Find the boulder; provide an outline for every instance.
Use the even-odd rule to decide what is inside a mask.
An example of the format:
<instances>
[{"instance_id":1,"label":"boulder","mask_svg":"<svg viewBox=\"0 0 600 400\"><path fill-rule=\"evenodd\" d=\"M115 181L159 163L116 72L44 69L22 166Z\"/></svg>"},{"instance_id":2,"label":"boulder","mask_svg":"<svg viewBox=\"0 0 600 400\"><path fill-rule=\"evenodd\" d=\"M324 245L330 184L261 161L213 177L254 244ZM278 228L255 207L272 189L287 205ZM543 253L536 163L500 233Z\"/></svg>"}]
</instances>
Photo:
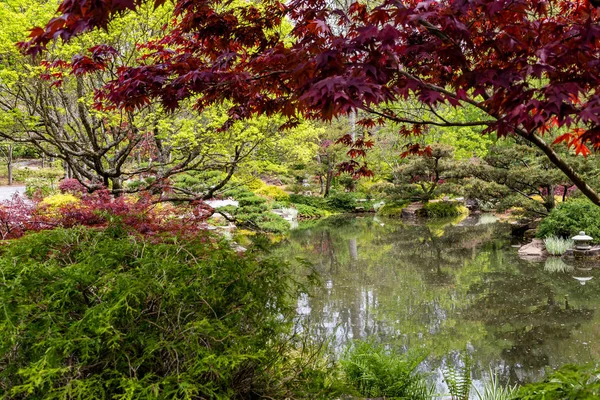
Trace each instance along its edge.
<instances>
[{"instance_id":1,"label":"boulder","mask_svg":"<svg viewBox=\"0 0 600 400\"><path fill-rule=\"evenodd\" d=\"M519 257L527 259L542 259L548 256L544 243L542 239L536 239L533 239L531 243L521 246L518 251Z\"/></svg>"}]
</instances>

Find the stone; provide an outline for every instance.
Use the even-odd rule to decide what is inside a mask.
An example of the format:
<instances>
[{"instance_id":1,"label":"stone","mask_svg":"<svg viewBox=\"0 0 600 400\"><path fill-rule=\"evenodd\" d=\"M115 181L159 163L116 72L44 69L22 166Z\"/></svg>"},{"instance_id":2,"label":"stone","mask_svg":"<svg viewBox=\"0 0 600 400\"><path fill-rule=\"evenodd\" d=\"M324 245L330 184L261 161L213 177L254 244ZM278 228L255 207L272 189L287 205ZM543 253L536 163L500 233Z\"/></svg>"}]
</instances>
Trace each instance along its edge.
<instances>
[{"instance_id":1,"label":"stone","mask_svg":"<svg viewBox=\"0 0 600 400\"><path fill-rule=\"evenodd\" d=\"M402 218L411 219L417 218L419 213L419 211L423 209L423 204L419 202L415 203L412 203L403 209L402 210L402 215L401 213Z\"/></svg>"},{"instance_id":2,"label":"stone","mask_svg":"<svg viewBox=\"0 0 600 400\"><path fill-rule=\"evenodd\" d=\"M548 255L543 240L535 238L531 243L525 245L520 247L518 251L519 257L527 259L545 259Z\"/></svg>"}]
</instances>

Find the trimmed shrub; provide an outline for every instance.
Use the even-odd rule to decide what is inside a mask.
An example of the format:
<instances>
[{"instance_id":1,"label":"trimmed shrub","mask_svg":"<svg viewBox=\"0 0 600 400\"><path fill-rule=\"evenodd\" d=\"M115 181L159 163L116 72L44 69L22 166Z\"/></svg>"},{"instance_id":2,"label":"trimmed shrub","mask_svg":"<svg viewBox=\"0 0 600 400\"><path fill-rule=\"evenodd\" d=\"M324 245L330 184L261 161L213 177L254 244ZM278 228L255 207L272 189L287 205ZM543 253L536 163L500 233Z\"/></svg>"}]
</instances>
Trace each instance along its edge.
<instances>
[{"instance_id":1,"label":"trimmed shrub","mask_svg":"<svg viewBox=\"0 0 600 400\"><path fill-rule=\"evenodd\" d=\"M326 199L326 208L332 211L343 212L352 212L356 209L357 204L355 196L351 193L331 193Z\"/></svg>"},{"instance_id":2,"label":"trimmed shrub","mask_svg":"<svg viewBox=\"0 0 600 400\"><path fill-rule=\"evenodd\" d=\"M240 257L225 245L202 235L187 241L168 240L154 243L122 235L123 230L117 225L103 231L86 228L52 230L29 235L3 247L0 266L3 283L0 287L0 303L4 305L0 320L0 397L14 399L152 399L299 398L298 391L303 390L302 397L318 398L305 392L315 389L325 398L334 398L324 390L325 369L314 368L314 353L303 358L306 351L296 351L290 327L295 313L294 301L299 290L289 277L289 265L267 257L256 257L252 252Z\"/></svg>"},{"instance_id":3,"label":"trimmed shrub","mask_svg":"<svg viewBox=\"0 0 600 400\"><path fill-rule=\"evenodd\" d=\"M571 199L555 207L545 219L540 224L537 235L540 238L545 238L551 236L564 237L569 238L583 231L594 239L594 243L600 243L600 208L586 199Z\"/></svg>"},{"instance_id":4,"label":"trimmed shrub","mask_svg":"<svg viewBox=\"0 0 600 400\"><path fill-rule=\"evenodd\" d=\"M330 215L326 210L319 209L308 205L302 204L296 204L294 205L298 212L298 217L301 219L305 219L320 218Z\"/></svg>"},{"instance_id":5,"label":"trimmed shrub","mask_svg":"<svg viewBox=\"0 0 600 400\"><path fill-rule=\"evenodd\" d=\"M392 203L387 203L382 206L377 212L377 214L383 217L396 218L401 217L402 211L409 203L407 202L394 202Z\"/></svg>"},{"instance_id":6,"label":"trimmed shrub","mask_svg":"<svg viewBox=\"0 0 600 400\"><path fill-rule=\"evenodd\" d=\"M468 209L461 204L457 202L450 202L440 201L438 202L429 202L425 204L421 210L419 210L419 215L423 217L432 218L453 217L468 214Z\"/></svg>"},{"instance_id":7,"label":"trimmed shrub","mask_svg":"<svg viewBox=\"0 0 600 400\"><path fill-rule=\"evenodd\" d=\"M274 200L279 201L286 202L290 200L290 195L281 188L277 186L270 185L266 185L259 189L254 191L255 194L264 196Z\"/></svg>"},{"instance_id":8,"label":"trimmed shrub","mask_svg":"<svg viewBox=\"0 0 600 400\"><path fill-rule=\"evenodd\" d=\"M296 194L290 194L290 202L296 204L302 204L314 207L315 208L325 209L327 207L325 198L313 196L308 196Z\"/></svg>"}]
</instances>

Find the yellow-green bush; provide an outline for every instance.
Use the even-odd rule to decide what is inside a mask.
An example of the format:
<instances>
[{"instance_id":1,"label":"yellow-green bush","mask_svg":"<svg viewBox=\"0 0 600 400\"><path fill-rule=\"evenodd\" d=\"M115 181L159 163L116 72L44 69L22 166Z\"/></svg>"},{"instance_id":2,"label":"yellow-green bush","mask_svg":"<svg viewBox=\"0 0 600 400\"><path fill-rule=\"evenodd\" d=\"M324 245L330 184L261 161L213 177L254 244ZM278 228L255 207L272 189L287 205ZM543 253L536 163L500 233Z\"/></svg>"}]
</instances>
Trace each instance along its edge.
<instances>
[{"instance_id":1,"label":"yellow-green bush","mask_svg":"<svg viewBox=\"0 0 600 400\"><path fill-rule=\"evenodd\" d=\"M281 188L277 186L270 185L266 185L254 191L255 194L264 196L272 199L278 201L290 201L290 195Z\"/></svg>"},{"instance_id":2,"label":"yellow-green bush","mask_svg":"<svg viewBox=\"0 0 600 400\"><path fill-rule=\"evenodd\" d=\"M47 197L42 200L41 205L46 206L50 208L58 208L66 205L79 203L80 201L78 198L71 194L65 193L67 194L58 194L52 195Z\"/></svg>"}]
</instances>

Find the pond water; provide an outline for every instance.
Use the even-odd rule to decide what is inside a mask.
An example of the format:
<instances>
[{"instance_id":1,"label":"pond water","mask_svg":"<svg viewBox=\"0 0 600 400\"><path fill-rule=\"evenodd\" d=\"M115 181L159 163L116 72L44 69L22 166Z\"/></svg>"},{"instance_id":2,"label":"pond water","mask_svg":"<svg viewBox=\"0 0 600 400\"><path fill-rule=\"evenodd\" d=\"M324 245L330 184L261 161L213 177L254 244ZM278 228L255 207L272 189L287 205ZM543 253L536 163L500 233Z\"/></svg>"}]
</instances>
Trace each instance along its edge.
<instances>
[{"instance_id":1,"label":"pond water","mask_svg":"<svg viewBox=\"0 0 600 400\"><path fill-rule=\"evenodd\" d=\"M600 357L600 315L597 309L600 304L600 270L553 259L543 262L519 260L516 247L511 246L510 230L492 216L482 215L459 221L438 220L423 224L409 224L370 216L330 219L299 228L275 251L288 258L299 257L310 262L320 277L320 282L309 294L298 299L298 315L316 335L329 340L334 350L340 353L351 340L370 338L407 349L424 347L429 355L423 366L437 383L440 392L445 391L441 372L446 366L460 363L459 353L467 351L471 356L476 387L487 378L491 367L504 383L522 383L543 378L546 367L557 367L567 363L585 363Z\"/></svg>"}]
</instances>

